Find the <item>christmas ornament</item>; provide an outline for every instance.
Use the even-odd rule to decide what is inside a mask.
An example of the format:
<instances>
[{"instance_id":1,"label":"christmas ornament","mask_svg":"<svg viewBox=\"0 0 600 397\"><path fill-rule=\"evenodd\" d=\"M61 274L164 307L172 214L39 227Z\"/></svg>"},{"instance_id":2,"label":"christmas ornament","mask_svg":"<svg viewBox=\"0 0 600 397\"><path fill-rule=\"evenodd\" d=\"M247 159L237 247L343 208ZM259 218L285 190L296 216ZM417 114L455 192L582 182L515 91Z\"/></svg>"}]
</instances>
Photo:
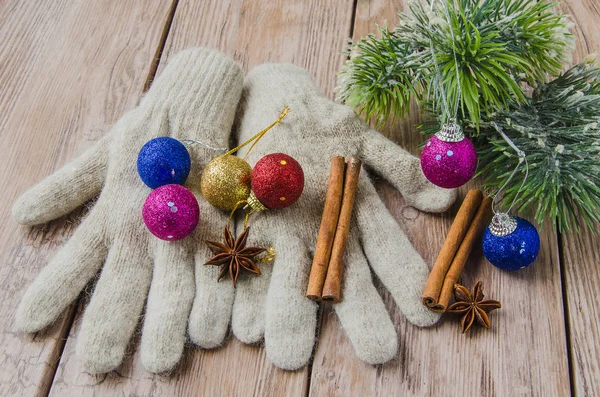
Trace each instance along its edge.
<instances>
[{"instance_id":1,"label":"christmas ornament","mask_svg":"<svg viewBox=\"0 0 600 397\"><path fill-rule=\"evenodd\" d=\"M271 128L280 123L290 110L286 106L277 120L242 144L230 150L224 154L211 160L204 169L201 176L201 194L214 206L221 209L235 211L239 205L246 202L251 192L251 187L252 169L245 159L256 144ZM245 156L242 158L231 155L251 143L252 144Z\"/></svg>"},{"instance_id":2,"label":"christmas ornament","mask_svg":"<svg viewBox=\"0 0 600 397\"><path fill-rule=\"evenodd\" d=\"M200 185L201 193L209 203L218 208L226 210L231 210L235 208L236 204L248 198L251 190L251 181L252 169L245 159L230 154L226 154L215 158L206 165L202 173Z\"/></svg>"},{"instance_id":3,"label":"christmas ornament","mask_svg":"<svg viewBox=\"0 0 600 397\"><path fill-rule=\"evenodd\" d=\"M242 269L260 276L260 271L255 262L255 257L265 251L269 253L260 261L267 262L273 260L275 250L271 247L267 249L256 247L246 247L246 243L250 229L248 225L248 218L251 212L266 209L251 192L253 170L245 159L257 143L271 128L280 123L289 111L287 105L277 119L266 128L249 139L221 156L215 158L208 163L202 172L200 183L200 190L207 201L216 207L231 211L229 217L225 231L224 243L210 241L206 242L215 255L204 264L208 266L223 266L216 281L220 281L228 272L234 287ZM290 199L290 204L297 200L303 188L294 188L298 183L298 178L302 179L302 187L304 183L304 175L297 161L286 155L279 153L271 161L277 162L277 167L285 167L290 163L289 170L283 171L272 170L273 183L270 189L277 194L281 202ZM246 212L244 223L244 231L235 239L229 228L235 212L242 204L246 204L244 210L250 207L251 211ZM248 144L252 144L243 158L231 155ZM287 206L278 203L278 209ZM250 202L255 202L255 207L250 206ZM287 176L290 180L282 181ZM281 182L286 186L280 187ZM269 158L274 156L264 156Z\"/></svg>"},{"instance_id":4,"label":"christmas ornament","mask_svg":"<svg viewBox=\"0 0 600 397\"><path fill-rule=\"evenodd\" d=\"M524 219L508 215L514 205L528 177L529 169L525 153L517 147L496 123L490 123L502 137L518 154L519 162L504 184L495 195L491 205L495 215L485 232L482 243L484 254L490 263L503 270L517 270L527 267L533 263L537 256L540 248L540 240L536 228L529 222ZM513 178L523 162L525 165L525 174L522 184L515 195L509 208L506 212L495 212L494 203L501 192Z\"/></svg>"},{"instance_id":5,"label":"christmas ornament","mask_svg":"<svg viewBox=\"0 0 600 397\"><path fill-rule=\"evenodd\" d=\"M454 33L451 28L452 50L457 91L453 112L451 113L443 78L435 51L433 41L429 37L429 44L436 72L436 80L439 86L444 112L449 119L435 135L429 139L421 153L421 168L427 179L437 186L445 188L456 188L468 182L475 173L477 162L477 156L475 148L471 141L465 137L461 127L456 123L461 97L461 75L458 65ZM450 17L446 8L446 21L450 26ZM434 5L433 0L430 4L432 12Z\"/></svg>"},{"instance_id":6,"label":"christmas ornament","mask_svg":"<svg viewBox=\"0 0 600 397\"><path fill-rule=\"evenodd\" d=\"M485 256L491 264L501 269L510 271L517 270L527 267L534 262L538 254L540 247L540 239L536 228L528 221L519 217L512 217L505 213L499 213L494 216L490 225L485 232L483 238L483 250Z\"/></svg>"},{"instance_id":7,"label":"christmas ornament","mask_svg":"<svg viewBox=\"0 0 600 397\"><path fill-rule=\"evenodd\" d=\"M300 196L303 190L304 184L304 174L301 166L295 159L288 155L281 153L275 153L264 156L257 162L252 171L252 192L247 201L254 212L265 208L272 209L277 209L284 208L293 204Z\"/></svg>"},{"instance_id":8,"label":"christmas ornament","mask_svg":"<svg viewBox=\"0 0 600 397\"><path fill-rule=\"evenodd\" d=\"M138 155L137 164L138 172L143 182L149 187L154 189L167 184L183 184L189 174L191 162L189 153L185 146L177 140L169 137L158 137L149 141L143 146Z\"/></svg>"},{"instance_id":9,"label":"christmas ornament","mask_svg":"<svg viewBox=\"0 0 600 397\"><path fill-rule=\"evenodd\" d=\"M264 196L267 203L274 203L273 208L282 208L291 204L297 200L302 191L304 180L301 167L293 158L281 153L266 156L259 161L259 171L256 175L245 159L260 139L273 127L281 122L290 109L286 106L277 120L245 142L211 161L204 169L201 178L201 193L213 206L231 211L224 235L224 243L210 241L206 242L215 255L205 265L223 265L217 281L229 273L234 286L242 269L260 276L260 271L254 262L255 257L264 251L268 251L267 257L260 260L266 262L274 259L274 250L271 246L268 250L258 247L245 247L249 231L248 220L250 213L267 209L250 190L254 183L250 181L256 176L259 190ZM251 209L245 213L244 230L236 240L230 230L230 224L237 209L245 203L244 210ZM232 156L233 153L252 143L244 158ZM272 199L277 196L277 203Z\"/></svg>"},{"instance_id":10,"label":"christmas ornament","mask_svg":"<svg viewBox=\"0 0 600 397\"><path fill-rule=\"evenodd\" d=\"M181 185L173 184L169 184L160 187L151 192L146 199L143 206L142 213L144 222L151 233L160 239L172 241L180 239L191 233L195 228L199 220L199 208L198 203L193 193Z\"/></svg>"},{"instance_id":11,"label":"christmas ornament","mask_svg":"<svg viewBox=\"0 0 600 397\"><path fill-rule=\"evenodd\" d=\"M469 139L465 137L460 127L452 120L448 123L443 125L441 130L428 140L421 153L421 164L422 170L427 179L436 185L445 188L456 188L468 182L475 174L477 163L477 155L475 147Z\"/></svg>"}]
</instances>

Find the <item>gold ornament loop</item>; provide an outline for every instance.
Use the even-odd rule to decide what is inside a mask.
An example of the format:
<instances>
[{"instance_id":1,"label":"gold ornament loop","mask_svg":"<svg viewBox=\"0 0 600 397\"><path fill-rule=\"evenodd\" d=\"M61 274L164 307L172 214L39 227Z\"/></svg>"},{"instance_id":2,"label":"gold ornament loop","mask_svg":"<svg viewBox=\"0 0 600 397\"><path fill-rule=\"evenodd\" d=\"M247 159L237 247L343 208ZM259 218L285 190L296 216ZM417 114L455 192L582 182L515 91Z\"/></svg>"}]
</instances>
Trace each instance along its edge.
<instances>
[{"instance_id":1,"label":"gold ornament loop","mask_svg":"<svg viewBox=\"0 0 600 397\"><path fill-rule=\"evenodd\" d=\"M255 192L251 192L247 200L247 204L244 208L245 210L250 209L249 213L253 213L268 210L268 208L263 205L259 200L254 193Z\"/></svg>"},{"instance_id":2,"label":"gold ornament loop","mask_svg":"<svg viewBox=\"0 0 600 397\"><path fill-rule=\"evenodd\" d=\"M242 203L243 204L247 204L247 200L239 200L235 205L230 213L228 220L227 227L230 228L231 224L231 222L236 211ZM246 231L250 213L246 212L245 216L244 225L244 231L245 229Z\"/></svg>"}]
</instances>

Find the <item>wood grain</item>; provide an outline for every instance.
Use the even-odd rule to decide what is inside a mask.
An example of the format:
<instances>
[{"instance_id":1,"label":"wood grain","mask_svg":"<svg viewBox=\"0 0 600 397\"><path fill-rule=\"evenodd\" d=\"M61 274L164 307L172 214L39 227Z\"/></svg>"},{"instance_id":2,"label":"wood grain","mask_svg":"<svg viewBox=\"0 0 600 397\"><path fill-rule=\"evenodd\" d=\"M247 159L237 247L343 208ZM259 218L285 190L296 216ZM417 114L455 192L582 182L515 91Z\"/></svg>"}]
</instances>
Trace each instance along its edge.
<instances>
[{"instance_id":1,"label":"wood grain","mask_svg":"<svg viewBox=\"0 0 600 397\"><path fill-rule=\"evenodd\" d=\"M483 280L486 297L502 300L503 308L491 314L492 330L485 330L479 327L464 336L460 333L458 319L446 316L438 326L428 329L420 329L409 324L397 309L388 293L382 291L399 336L399 353L396 360L383 366L370 366L357 359L350 343L343 335L338 319L328 310L324 316L320 339L313 365L310 396L342 395L349 390L358 395L409 395L414 396L463 395L486 396L567 396L570 392L565 327L562 308L561 279L556 238L550 228L546 228L541 236L543 248L536 263L526 270L514 273L501 272L485 261L479 248L472 253L462 276L462 283L472 288L477 280ZM406 232L415 247L429 264L433 263L460 203L468 188L475 187L472 183L462 188L459 200L447 214L435 215L421 213L404 205L403 199L386 183L379 181L378 190L393 215ZM358 0L354 39L375 31L376 24L395 23L397 12L405 10L405 2L390 2ZM412 118L384 131L386 135L418 155L418 143L424 139L416 132L417 112L413 107Z\"/></svg>"},{"instance_id":2,"label":"wood grain","mask_svg":"<svg viewBox=\"0 0 600 397\"><path fill-rule=\"evenodd\" d=\"M596 396L600 388L600 330L598 325L600 317L600 300L597 295L600 288L600 243L598 234L594 235L588 231L561 237L562 243L562 257L566 295L565 304L570 334L570 353L574 391L575 396Z\"/></svg>"},{"instance_id":3,"label":"wood grain","mask_svg":"<svg viewBox=\"0 0 600 397\"><path fill-rule=\"evenodd\" d=\"M186 1L180 0L177 7L158 68L158 74L163 69L169 58L181 50L193 46L205 46L218 49L232 56L242 64L245 70L263 62L290 62L308 68L320 85L331 95L335 82L335 77L344 60L342 51L350 31L353 1L276 1L272 2L224 1ZM55 396L76 395L199 395L215 396L288 395L306 395L309 383L307 368L293 372L279 370L268 361L262 346L246 346L232 338L221 348L205 352L190 346L183 361L172 374L166 376L150 374L142 368L137 352L138 340L131 345L133 355L115 372L102 376L92 376L82 373L74 350L81 308L66 344L51 392Z\"/></svg>"},{"instance_id":4,"label":"wood grain","mask_svg":"<svg viewBox=\"0 0 600 397\"><path fill-rule=\"evenodd\" d=\"M183 48L200 45L215 48L231 56L243 65L245 72L259 64L271 62L283 62L295 64L309 70L317 83L327 94L332 95L337 73L343 63L344 57L342 53L350 33L353 5L351 0L336 0L250 1L237 0L221 1L214 0L199 2L189 0L179 2L171 31L165 47L164 54L167 58ZM160 62L159 72L166 62Z\"/></svg>"},{"instance_id":5,"label":"wood grain","mask_svg":"<svg viewBox=\"0 0 600 397\"><path fill-rule=\"evenodd\" d=\"M469 286L482 279L487 297L501 300L504 308L491 314L492 330L475 329L465 337L459 333L458 318L447 317L435 328L419 329L406 322L389 295L379 286L399 334L399 357L387 365L373 367L358 360L334 313L327 305L312 367L294 372L280 371L269 363L261 346L246 346L232 339L224 347L206 352L190 346L181 365L172 374L152 375L142 368L137 352L138 340L131 344L131 354L119 370L100 377L84 374L73 350L85 302L73 308L48 330L29 337L14 331L14 314L23 292L58 247L67 240L79 218L77 214L31 230L16 225L8 212L15 197L101 137L127 109L133 108L157 67L159 73L169 58L183 48L199 45L216 48L238 59L246 70L262 62L289 62L308 68L319 85L332 98L336 75L344 59L341 52L353 29L355 39L376 30L376 24L395 24L397 12L405 9L406 0L395 2L377 0L241 1L158 0L113 2L107 0L38 2L21 0L0 3L0 145L5 149L0 176L1 219L0 230L0 395L182 395L328 395L391 395L564 396L572 394L593 397L600 388L600 299L600 244L598 236L587 232L556 237L548 227L541 234L543 250L533 267L516 273L502 273L485 262L479 249L474 251L463 275L463 283ZM428 263L433 263L459 205L442 215L423 214L405 205L401 196L383 180L376 185L388 208ZM600 50L600 7L595 0L563 0L561 8L572 16L578 38L575 60ZM415 154L422 137L415 133L419 110L413 104L411 117L382 132Z\"/></svg>"},{"instance_id":6,"label":"wood grain","mask_svg":"<svg viewBox=\"0 0 600 397\"><path fill-rule=\"evenodd\" d=\"M560 237L562 245L561 256L565 295L564 301L568 324L573 395L583 397L599 395L600 387L600 300L598 292L600 288L600 237L586 230L580 233L571 232ZM600 6L596 0L569 0L562 2L560 8L566 13L570 14L575 26L574 31L578 39L573 61L578 62L590 53L600 53L600 23ZM600 225L596 231L600 232Z\"/></svg>"},{"instance_id":7,"label":"wood grain","mask_svg":"<svg viewBox=\"0 0 600 397\"><path fill-rule=\"evenodd\" d=\"M72 310L45 331L28 337L14 330L14 317L17 306L25 290L58 247L70 236L76 218L67 218L42 227L30 229L17 226L10 216L10 207L18 195L89 146L107 131L124 110L134 106L139 97L161 33L159 21L164 18L168 10L162 1L119 2L103 1L56 1L48 2L26 1L0 3L0 145L4 149L0 179L1 218L0 257L0 352L0 396L46 395L72 319Z\"/></svg>"}]
</instances>

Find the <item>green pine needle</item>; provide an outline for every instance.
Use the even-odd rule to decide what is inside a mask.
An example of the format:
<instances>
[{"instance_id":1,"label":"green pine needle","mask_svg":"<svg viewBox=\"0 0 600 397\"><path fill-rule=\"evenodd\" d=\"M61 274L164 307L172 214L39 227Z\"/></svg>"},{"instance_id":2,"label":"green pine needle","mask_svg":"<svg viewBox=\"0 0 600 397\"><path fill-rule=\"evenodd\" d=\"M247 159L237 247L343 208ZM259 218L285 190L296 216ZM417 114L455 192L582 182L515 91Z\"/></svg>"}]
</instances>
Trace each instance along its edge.
<instances>
[{"instance_id":1,"label":"green pine needle","mask_svg":"<svg viewBox=\"0 0 600 397\"><path fill-rule=\"evenodd\" d=\"M566 16L555 14L551 9L554 4L544 0L437 0L432 10L428 0L426 5L416 1L409 3L410 14L399 14L400 22L393 30L379 27L380 37L370 35L350 46L348 59L339 76L337 91L339 99L356 108L368 119L374 117L380 125L394 118L406 116L411 98L430 100L438 113L444 113L445 107L441 94L443 87L451 114L458 99L460 117L478 125L482 114L489 114L513 101L522 102L525 98L520 87L521 81L533 85L545 81L547 74L557 76L564 62L568 60L573 41ZM442 1L447 5L449 19Z\"/></svg>"},{"instance_id":2,"label":"green pine needle","mask_svg":"<svg viewBox=\"0 0 600 397\"><path fill-rule=\"evenodd\" d=\"M494 120L528 157L529 176L517 198L517 210L532 212L540 225L548 216L560 231L578 230L583 227L596 231L600 220L600 70L590 59L561 74L563 65L569 63L574 42L567 16L554 12L555 3L544 0L427 0L425 5L418 1L409 3L409 14L399 14L400 21L394 29L379 28L379 36L370 35L349 46L349 57L339 75L337 91L339 99L356 108L368 119L374 118L379 125L406 115L412 99L416 99L427 113L437 116L435 121L423 123L422 132L432 133L453 114L458 103L457 117L478 148L480 173L488 190L496 190L506 182L520 159L490 124ZM518 173L502 193L502 204L509 206L519 190L524 174ZM527 86L535 88L531 97L524 94ZM442 92L447 96L446 107Z\"/></svg>"},{"instance_id":3,"label":"green pine needle","mask_svg":"<svg viewBox=\"0 0 600 397\"><path fill-rule=\"evenodd\" d=\"M548 216L560 231L580 230L581 226L596 232L600 216L600 70L590 59L573 67L549 83L539 85L523 104L511 103L507 109L485 117L481 122L480 131L475 143L478 148L480 171L487 188L496 189L503 185L518 162L517 155L490 124L494 120L518 147L526 153L529 165L529 175L517 200L518 210L532 212L540 225ZM505 205L509 205L515 197L523 180L524 172L520 172L507 186L502 200ZM467 132L475 133L475 126L471 125Z\"/></svg>"}]
</instances>

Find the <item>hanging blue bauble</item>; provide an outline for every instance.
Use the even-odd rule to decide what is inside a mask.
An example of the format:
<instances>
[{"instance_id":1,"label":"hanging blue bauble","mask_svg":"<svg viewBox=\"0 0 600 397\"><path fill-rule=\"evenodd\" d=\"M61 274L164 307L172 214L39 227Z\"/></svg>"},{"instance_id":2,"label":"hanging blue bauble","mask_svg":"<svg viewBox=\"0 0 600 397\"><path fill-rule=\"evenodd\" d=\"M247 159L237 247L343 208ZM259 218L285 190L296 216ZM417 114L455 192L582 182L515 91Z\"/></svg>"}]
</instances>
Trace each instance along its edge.
<instances>
[{"instance_id":1,"label":"hanging blue bauble","mask_svg":"<svg viewBox=\"0 0 600 397\"><path fill-rule=\"evenodd\" d=\"M540 240L539 235L536 229L531 223L524 219L517 217L513 217L505 213L494 214L492 222L485 232L483 238L483 247L484 255L491 264L501 269L510 271L522 269L533 263L537 256L540 248Z\"/></svg>"},{"instance_id":2,"label":"hanging blue bauble","mask_svg":"<svg viewBox=\"0 0 600 397\"><path fill-rule=\"evenodd\" d=\"M185 146L179 141L173 138L167 137L158 137L147 142L142 148L139 153L137 161L137 166L138 172L143 182L149 187L154 189L169 184L183 184L189 174L191 162L189 153Z\"/></svg>"}]
</instances>

